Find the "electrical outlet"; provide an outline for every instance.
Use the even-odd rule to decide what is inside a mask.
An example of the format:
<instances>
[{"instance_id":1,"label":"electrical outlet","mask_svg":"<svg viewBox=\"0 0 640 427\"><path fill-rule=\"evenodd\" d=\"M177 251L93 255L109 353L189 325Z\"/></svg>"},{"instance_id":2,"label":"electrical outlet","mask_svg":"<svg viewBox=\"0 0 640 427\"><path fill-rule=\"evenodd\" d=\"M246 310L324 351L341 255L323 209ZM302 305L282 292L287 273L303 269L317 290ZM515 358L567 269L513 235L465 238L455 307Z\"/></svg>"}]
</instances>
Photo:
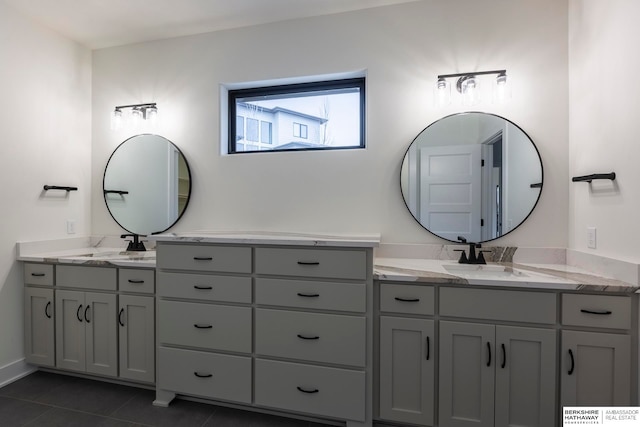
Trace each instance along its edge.
<instances>
[{"instance_id":1,"label":"electrical outlet","mask_svg":"<svg viewBox=\"0 0 640 427\"><path fill-rule=\"evenodd\" d=\"M596 228L594 227L587 227L587 247L592 249L596 249L597 244L596 241Z\"/></svg>"},{"instance_id":2,"label":"electrical outlet","mask_svg":"<svg viewBox=\"0 0 640 427\"><path fill-rule=\"evenodd\" d=\"M74 220L67 220L66 222L67 234L75 234L76 232L76 221Z\"/></svg>"}]
</instances>

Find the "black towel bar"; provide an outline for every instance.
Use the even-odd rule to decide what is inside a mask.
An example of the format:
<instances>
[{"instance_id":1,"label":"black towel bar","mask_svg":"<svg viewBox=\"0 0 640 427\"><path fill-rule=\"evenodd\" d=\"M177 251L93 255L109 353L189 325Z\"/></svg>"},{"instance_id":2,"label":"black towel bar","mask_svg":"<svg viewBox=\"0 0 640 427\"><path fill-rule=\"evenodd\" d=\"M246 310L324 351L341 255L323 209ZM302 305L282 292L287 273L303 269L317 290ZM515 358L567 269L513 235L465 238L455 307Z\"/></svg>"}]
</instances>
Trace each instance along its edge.
<instances>
[{"instance_id":1,"label":"black towel bar","mask_svg":"<svg viewBox=\"0 0 640 427\"><path fill-rule=\"evenodd\" d=\"M76 187L62 186L44 185L43 189L46 191L51 190L63 190L68 192L69 191L76 191L79 189Z\"/></svg>"},{"instance_id":2,"label":"black towel bar","mask_svg":"<svg viewBox=\"0 0 640 427\"><path fill-rule=\"evenodd\" d=\"M582 176L573 177L572 180L574 182L587 182L591 183L593 179L594 180L602 179L615 180L616 176L615 172L610 172L612 173L597 174L593 174Z\"/></svg>"},{"instance_id":3,"label":"black towel bar","mask_svg":"<svg viewBox=\"0 0 640 427\"><path fill-rule=\"evenodd\" d=\"M130 193L128 191L116 190L104 190L104 194L108 194L112 193L113 194L117 194L121 195L128 194Z\"/></svg>"}]
</instances>

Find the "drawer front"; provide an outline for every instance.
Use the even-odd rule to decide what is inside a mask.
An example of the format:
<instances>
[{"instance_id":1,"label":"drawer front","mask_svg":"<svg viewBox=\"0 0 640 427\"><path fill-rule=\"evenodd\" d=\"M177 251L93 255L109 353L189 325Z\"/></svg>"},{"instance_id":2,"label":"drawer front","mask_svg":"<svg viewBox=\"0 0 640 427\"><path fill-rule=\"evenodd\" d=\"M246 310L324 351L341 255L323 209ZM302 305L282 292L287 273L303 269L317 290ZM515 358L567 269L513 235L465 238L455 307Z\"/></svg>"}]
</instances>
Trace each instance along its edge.
<instances>
[{"instance_id":1,"label":"drawer front","mask_svg":"<svg viewBox=\"0 0 640 427\"><path fill-rule=\"evenodd\" d=\"M267 360L255 359L255 403L258 405L348 420L365 421L365 373L360 371L316 366Z\"/></svg>"},{"instance_id":2,"label":"drawer front","mask_svg":"<svg viewBox=\"0 0 640 427\"><path fill-rule=\"evenodd\" d=\"M480 289L470 289L441 287L440 292L440 308L439 312L441 316L510 321L547 324L556 324L556 295L553 293Z\"/></svg>"},{"instance_id":3,"label":"drawer front","mask_svg":"<svg viewBox=\"0 0 640 427\"><path fill-rule=\"evenodd\" d=\"M53 286L54 278L54 269L53 265L36 263L24 263L24 283L34 285Z\"/></svg>"},{"instance_id":4,"label":"drawer front","mask_svg":"<svg viewBox=\"0 0 640 427\"><path fill-rule=\"evenodd\" d=\"M358 312L363 314L366 310L366 286L363 282L358 284L330 282L297 280L262 278L256 278L256 303L260 304L302 308Z\"/></svg>"},{"instance_id":5,"label":"drawer front","mask_svg":"<svg viewBox=\"0 0 640 427\"><path fill-rule=\"evenodd\" d=\"M119 290L125 292L153 294L155 289L154 282L155 284L155 270L151 269L130 269L120 268L118 271L118 276Z\"/></svg>"},{"instance_id":6,"label":"drawer front","mask_svg":"<svg viewBox=\"0 0 640 427\"><path fill-rule=\"evenodd\" d=\"M117 269L113 268L81 266L68 266L58 265L56 269L56 285L59 287L64 287L81 288L95 290L106 290L115 291L117 287Z\"/></svg>"},{"instance_id":7,"label":"drawer front","mask_svg":"<svg viewBox=\"0 0 640 427\"><path fill-rule=\"evenodd\" d=\"M631 298L622 296L578 295L580 294L562 294L562 321L563 325L625 329L631 328Z\"/></svg>"},{"instance_id":8,"label":"drawer front","mask_svg":"<svg viewBox=\"0 0 640 427\"><path fill-rule=\"evenodd\" d=\"M159 347L158 354L158 388L175 392L204 397L246 403L251 403L252 369L251 358L247 357L210 353L188 350Z\"/></svg>"},{"instance_id":9,"label":"drawer front","mask_svg":"<svg viewBox=\"0 0 640 427\"><path fill-rule=\"evenodd\" d=\"M156 256L158 267L164 269L171 269L205 271L229 272L236 273L251 273L251 268L252 260L250 247L219 246L209 245L190 245L164 244L160 243L157 248Z\"/></svg>"},{"instance_id":10,"label":"drawer front","mask_svg":"<svg viewBox=\"0 0 640 427\"><path fill-rule=\"evenodd\" d=\"M435 299L435 292L433 287L429 286L417 286L394 284L382 283L380 286L380 310L384 312L389 312L430 315L434 315Z\"/></svg>"},{"instance_id":11,"label":"drawer front","mask_svg":"<svg viewBox=\"0 0 640 427\"><path fill-rule=\"evenodd\" d=\"M250 353L252 340L251 315L251 308L169 301L160 300L158 304L158 331L160 343L227 351Z\"/></svg>"},{"instance_id":12,"label":"drawer front","mask_svg":"<svg viewBox=\"0 0 640 427\"><path fill-rule=\"evenodd\" d=\"M251 278L239 276L220 276L203 274L171 273L160 271L157 274L158 288L158 296L174 298L179 298L212 301L243 303L251 304L252 300Z\"/></svg>"},{"instance_id":13,"label":"drawer front","mask_svg":"<svg viewBox=\"0 0 640 427\"><path fill-rule=\"evenodd\" d=\"M362 250L339 250L298 248L294 249L278 248L256 248L255 257L256 271L259 274L328 278L365 280L367 276L366 252Z\"/></svg>"},{"instance_id":14,"label":"drawer front","mask_svg":"<svg viewBox=\"0 0 640 427\"><path fill-rule=\"evenodd\" d=\"M255 342L257 354L355 366L365 366L366 360L365 356L366 322L365 317L348 316L263 309L256 309L255 315L256 335Z\"/></svg>"}]
</instances>

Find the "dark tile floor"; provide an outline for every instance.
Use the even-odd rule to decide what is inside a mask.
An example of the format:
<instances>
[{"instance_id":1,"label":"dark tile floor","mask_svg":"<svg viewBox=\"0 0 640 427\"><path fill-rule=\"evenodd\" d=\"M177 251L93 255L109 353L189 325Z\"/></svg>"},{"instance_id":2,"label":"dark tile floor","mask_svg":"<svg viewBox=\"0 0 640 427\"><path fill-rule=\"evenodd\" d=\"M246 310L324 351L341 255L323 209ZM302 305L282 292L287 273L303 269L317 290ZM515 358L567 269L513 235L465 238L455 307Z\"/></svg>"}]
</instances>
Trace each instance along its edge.
<instances>
[{"instance_id":1,"label":"dark tile floor","mask_svg":"<svg viewBox=\"0 0 640 427\"><path fill-rule=\"evenodd\" d=\"M40 371L34 373L0 389L0 426L5 427L23 426L74 427L96 426L107 427L151 426L164 427L277 427L324 427L326 425L293 419L176 399L168 408L153 407L154 391Z\"/></svg>"}]
</instances>

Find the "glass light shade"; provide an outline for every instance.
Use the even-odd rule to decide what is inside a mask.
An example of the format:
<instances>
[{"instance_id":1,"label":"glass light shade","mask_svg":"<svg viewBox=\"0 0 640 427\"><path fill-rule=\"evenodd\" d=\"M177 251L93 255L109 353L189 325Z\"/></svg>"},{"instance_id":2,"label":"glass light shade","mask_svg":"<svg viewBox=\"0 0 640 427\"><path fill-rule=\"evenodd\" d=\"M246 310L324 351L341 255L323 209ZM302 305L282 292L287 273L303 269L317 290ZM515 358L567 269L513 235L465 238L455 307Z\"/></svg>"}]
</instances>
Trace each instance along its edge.
<instances>
[{"instance_id":1,"label":"glass light shade","mask_svg":"<svg viewBox=\"0 0 640 427\"><path fill-rule=\"evenodd\" d=\"M155 106L151 106L146 109L146 119L150 124L155 125L157 122L158 111L156 107Z\"/></svg>"},{"instance_id":2,"label":"glass light shade","mask_svg":"<svg viewBox=\"0 0 640 427\"><path fill-rule=\"evenodd\" d=\"M116 131L114 130L118 130L122 128L122 112L120 109L116 109L111 113L110 129Z\"/></svg>"},{"instance_id":3,"label":"glass light shade","mask_svg":"<svg viewBox=\"0 0 640 427\"><path fill-rule=\"evenodd\" d=\"M451 100L451 87L449 83L443 78L439 78L434 88L434 95L433 93L435 105L441 107L450 104Z\"/></svg>"},{"instance_id":4,"label":"glass light shade","mask_svg":"<svg viewBox=\"0 0 640 427\"><path fill-rule=\"evenodd\" d=\"M506 74L499 74L496 78L493 84L492 94L493 102L498 104L502 104L508 102L511 98L511 79L507 79Z\"/></svg>"},{"instance_id":5,"label":"glass light shade","mask_svg":"<svg viewBox=\"0 0 640 427\"><path fill-rule=\"evenodd\" d=\"M131 112L131 123L134 128L139 126L143 118L142 116L142 112L141 110L137 108L133 108Z\"/></svg>"},{"instance_id":6,"label":"glass light shade","mask_svg":"<svg viewBox=\"0 0 640 427\"><path fill-rule=\"evenodd\" d=\"M480 90L479 83L475 76L471 76L462 80L460 85L463 98L463 105L468 106L476 105L480 100Z\"/></svg>"}]
</instances>

